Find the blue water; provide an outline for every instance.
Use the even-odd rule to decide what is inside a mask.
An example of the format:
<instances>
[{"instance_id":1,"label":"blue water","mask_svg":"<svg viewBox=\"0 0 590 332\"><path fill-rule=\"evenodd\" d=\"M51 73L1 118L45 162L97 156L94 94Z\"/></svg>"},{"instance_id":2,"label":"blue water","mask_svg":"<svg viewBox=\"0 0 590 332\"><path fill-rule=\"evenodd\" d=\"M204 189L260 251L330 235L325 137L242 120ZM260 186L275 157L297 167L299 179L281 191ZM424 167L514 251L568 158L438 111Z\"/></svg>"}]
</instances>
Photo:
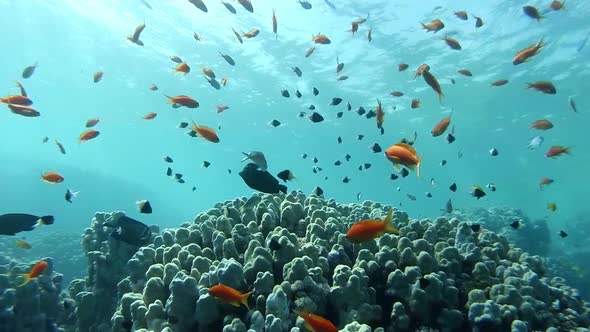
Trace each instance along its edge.
<instances>
[{"instance_id":1,"label":"blue water","mask_svg":"<svg viewBox=\"0 0 590 332\"><path fill-rule=\"evenodd\" d=\"M0 1L3 53L0 63L0 94L18 94L13 81L21 80L41 117L24 118L6 111L0 114L1 196L0 211L56 215L51 231L80 231L87 227L95 211L123 210L147 223L173 228L217 202L252 193L239 177L242 151L264 151L272 174L290 168L298 178L287 187L308 192L320 185L327 196L342 202L356 202L359 191L363 200L375 200L403 208L414 218L436 217L449 197L457 208L504 206L520 208L533 218L548 217L552 230L568 229L568 220L587 214L587 166L590 160L587 138L590 45L577 52L589 31L590 2L566 2L567 10L547 13L540 23L524 15L521 8L527 3L546 11L547 2L474 1L367 2L334 0L335 10L322 1L312 1L313 9L305 10L295 1L253 1L254 13L247 12L236 2L231 2L239 13L231 15L219 1L206 1L209 13L202 12L187 1L149 1L151 10L140 1L4 1ZM414 174L391 182L392 166L381 153L372 153L368 147L377 142L384 149L417 131L416 149L423 159L420 179ZM189 120L217 129L221 142L216 144L188 136L176 124ZM413 81L414 69L426 62L440 82L445 96L442 104L421 77ZM457 141L452 144L429 134L433 126L451 112ZM359 116L354 112L359 106L372 110L380 98L386 112L383 136L376 127L375 120ZM511 62L516 52L543 39L549 43L528 63L515 66ZM189 95L200 102L199 109L171 108L164 95ZM99 138L79 144L78 139L88 118L100 117ZM228 84L219 91L208 85L199 67L211 67L219 78L228 77ZM526 89L526 82L551 80L558 89L554 96ZM317 124L296 115L312 103L327 120ZM543 155L551 145L572 146L572 155L552 160ZM483 186L493 182L498 189L478 201L469 195L472 184ZM173 170L184 174L187 184L179 184L166 176L165 154L174 158ZM332 39L331 45L318 45L310 58L303 56L312 45L311 36L320 32ZM193 68L188 75L173 74L172 55L179 56ZM230 28L246 31L258 27L260 35L239 44ZM65 176L64 183L52 185L40 181L40 174L52 170ZM440 18L447 27L435 34L424 31L419 24ZM530 122L544 118L552 121L556 127L543 133L530 129ZM144 48L125 40L143 21L147 25L141 36ZM149 198L155 211L150 215L139 215L134 201ZM440 39L447 33L462 42L462 51L453 51ZM546 139L540 150L527 150L528 140L539 134ZM347 81L336 82L336 56L345 64L343 74L351 76ZM352 20L370 15L354 37L349 31ZM38 62L39 66L31 79L21 79L22 68ZM81 192L71 205L63 199L67 188ZM271 31L272 8L277 8L278 40ZM541 192L537 183L545 176L556 180ZM452 12L465 9L470 15L468 22L457 19ZM237 64L232 68L217 53L232 55ZM421 99L422 107L414 111L409 107L412 97ZM104 71L104 80L95 84L91 78L96 71ZM63 142L68 155L60 155L53 139ZM472 13L483 18L485 25L476 30ZM567 101L573 95L580 113L573 113ZM509 79L508 85L491 88L491 81ZM333 96L345 99L339 106L327 106ZM320 173L312 173L314 155L319 159ZM463 67L473 72L473 78L456 74ZM231 108L217 115L215 105L226 104ZM141 118L151 111L159 114L152 122ZM274 129L266 123L276 118L284 124ZM411 65L405 72L397 72L398 62ZM290 68L300 66L304 75L299 79ZM388 94L397 89L406 95L395 99ZM357 167L366 162L373 164L369 170L358 171ZM545 205L555 201L558 210L550 213ZM447 189L453 181L459 185L456 194ZM292 97L286 100L279 92L288 88ZM193 32L204 35L202 42L193 40ZM321 93L315 98L310 91L315 85ZM488 155L491 148L499 149L498 157ZM293 96L296 88L304 94L300 100ZM212 163L208 169L200 166L205 159ZM368 28L372 28L372 42L367 41ZM157 84L159 91L149 91L150 84ZM346 112L346 102L350 102L354 111ZM341 183L345 175L353 179L347 184ZM343 159L348 152L353 157L349 163ZM339 168L332 164L338 159L344 163ZM355 140L358 133L366 135L362 141ZM341 120L335 116L338 111L345 112ZM406 193L417 197L416 201L408 200Z\"/></svg>"}]
</instances>

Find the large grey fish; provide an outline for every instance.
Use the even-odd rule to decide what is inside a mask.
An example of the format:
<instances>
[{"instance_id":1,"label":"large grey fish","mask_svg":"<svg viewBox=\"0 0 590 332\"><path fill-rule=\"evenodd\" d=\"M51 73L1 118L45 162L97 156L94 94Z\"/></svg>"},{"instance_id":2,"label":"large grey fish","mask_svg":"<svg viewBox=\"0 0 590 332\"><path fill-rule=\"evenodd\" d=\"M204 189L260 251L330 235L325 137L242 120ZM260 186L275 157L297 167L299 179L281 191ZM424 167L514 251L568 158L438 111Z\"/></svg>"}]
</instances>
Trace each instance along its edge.
<instances>
[{"instance_id":1,"label":"large grey fish","mask_svg":"<svg viewBox=\"0 0 590 332\"><path fill-rule=\"evenodd\" d=\"M110 235L115 239L131 245L140 246L144 246L151 242L152 233L149 227L140 221L122 215L115 223L104 223L104 226L114 228Z\"/></svg>"},{"instance_id":2,"label":"large grey fish","mask_svg":"<svg viewBox=\"0 0 590 332\"><path fill-rule=\"evenodd\" d=\"M247 160L250 160L255 163L258 168L263 171L267 171L267 162L263 153L259 151L251 151L247 153L246 152L242 152L245 157L242 159L242 163L243 162Z\"/></svg>"},{"instance_id":3,"label":"large grey fish","mask_svg":"<svg viewBox=\"0 0 590 332\"><path fill-rule=\"evenodd\" d=\"M45 225L50 225L54 223L54 217L50 215L44 216L39 217L34 215L17 213L13 213L7 214L0 215L0 235L14 235L17 233L25 231L32 231L36 226Z\"/></svg>"}]
</instances>

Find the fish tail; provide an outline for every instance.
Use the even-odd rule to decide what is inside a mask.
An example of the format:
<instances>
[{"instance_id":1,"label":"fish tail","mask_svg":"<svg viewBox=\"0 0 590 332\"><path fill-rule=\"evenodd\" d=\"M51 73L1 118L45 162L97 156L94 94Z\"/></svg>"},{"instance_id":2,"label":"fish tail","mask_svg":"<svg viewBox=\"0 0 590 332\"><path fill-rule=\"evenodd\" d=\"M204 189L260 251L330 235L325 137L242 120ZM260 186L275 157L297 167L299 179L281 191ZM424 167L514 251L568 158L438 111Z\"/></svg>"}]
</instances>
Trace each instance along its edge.
<instances>
[{"instance_id":1,"label":"fish tail","mask_svg":"<svg viewBox=\"0 0 590 332\"><path fill-rule=\"evenodd\" d=\"M395 234L399 234L399 232L398 230L392 223L394 208L390 208L387 215L383 221L384 225L384 228L385 232L393 233Z\"/></svg>"},{"instance_id":2,"label":"fish tail","mask_svg":"<svg viewBox=\"0 0 590 332\"><path fill-rule=\"evenodd\" d=\"M571 147L566 147L563 149L563 153L570 155L571 155Z\"/></svg>"},{"instance_id":3,"label":"fish tail","mask_svg":"<svg viewBox=\"0 0 590 332\"><path fill-rule=\"evenodd\" d=\"M250 159L250 157L248 153L242 152L242 153L245 157L240 161L243 162L249 159Z\"/></svg>"},{"instance_id":4,"label":"fish tail","mask_svg":"<svg viewBox=\"0 0 590 332\"><path fill-rule=\"evenodd\" d=\"M18 274L24 277L25 278L24 282L17 286L17 287L21 287L29 283L32 279L29 275L30 274Z\"/></svg>"},{"instance_id":5,"label":"fish tail","mask_svg":"<svg viewBox=\"0 0 590 332\"><path fill-rule=\"evenodd\" d=\"M293 309L292 311L298 316L304 319L309 315L309 311L304 306L302 310L297 310Z\"/></svg>"},{"instance_id":6,"label":"fish tail","mask_svg":"<svg viewBox=\"0 0 590 332\"><path fill-rule=\"evenodd\" d=\"M165 94L163 94L167 99L168 97L168 103L173 104L174 102L174 98L169 96Z\"/></svg>"},{"instance_id":7,"label":"fish tail","mask_svg":"<svg viewBox=\"0 0 590 332\"><path fill-rule=\"evenodd\" d=\"M248 303L248 300L250 296L253 292L254 291L250 291L250 292L245 293L241 295L240 303L241 303L246 306L247 309L250 310Z\"/></svg>"}]
</instances>

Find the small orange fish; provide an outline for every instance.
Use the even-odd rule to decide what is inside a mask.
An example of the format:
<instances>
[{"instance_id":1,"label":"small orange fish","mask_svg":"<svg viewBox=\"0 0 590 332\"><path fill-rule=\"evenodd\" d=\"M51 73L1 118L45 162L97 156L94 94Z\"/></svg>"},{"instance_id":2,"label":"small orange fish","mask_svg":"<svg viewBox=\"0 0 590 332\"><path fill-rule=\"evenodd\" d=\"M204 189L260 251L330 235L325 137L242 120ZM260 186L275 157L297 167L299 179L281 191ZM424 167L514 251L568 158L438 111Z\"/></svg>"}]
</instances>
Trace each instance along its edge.
<instances>
[{"instance_id":1,"label":"small orange fish","mask_svg":"<svg viewBox=\"0 0 590 332\"><path fill-rule=\"evenodd\" d=\"M100 120L97 116L97 118L92 118L88 120L87 121L85 126L87 127L85 128L90 128L95 126L96 125L100 122Z\"/></svg>"},{"instance_id":2,"label":"small orange fish","mask_svg":"<svg viewBox=\"0 0 590 332\"><path fill-rule=\"evenodd\" d=\"M245 33L243 33L242 37L249 38L249 39L252 38L256 37L260 32L261 31L257 29L253 29Z\"/></svg>"},{"instance_id":3,"label":"small orange fish","mask_svg":"<svg viewBox=\"0 0 590 332\"><path fill-rule=\"evenodd\" d=\"M508 83L508 80L502 79L496 81L491 83L490 86L494 86L497 87L502 86Z\"/></svg>"},{"instance_id":4,"label":"small orange fish","mask_svg":"<svg viewBox=\"0 0 590 332\"><path fill-rule=\"evenodd\" d=\"M543 186L549 185L553 183L554 181L555 180L545 177L541 179L539 185L541 191L543 190Z\"/></svg>"},{"instance_id":5,"label":"small orange fish","mask_svg":"<svg viewBox=\"0 0 590 332\"><path fill-rule=\"evenodd\" d=\"M557 209L557 205L554 203L548 203L547 205L547 209L553 212L555 212Z\"/></svg>"},{"instance_id":6,"label":"small orange fish","mask_svg":"<svg viewBox=\"0 0 590 332\"><path fill-rule=\"evenodd\" d=\"M99 136L100 132L92 129L89 129L81 134L79 137L79 142L83 142L91 140Z\"/></svg>"},{"instance_id":7,"label":"small orange fish","mask_svg":"<svg viewBox=\"0 0 590 332\"><path fill-rule=\"evenodd\" d=\"M541 39L536 45L532 45L518 52L515 56L513 60L513 65L517 65L526 62L528 62L531 58L539 53L541 48L545 45L543 39Z\"/></svg>"},{"instance_id":8,"label":"small orange fish","mask_svg":"<svg viewBox=\"0 0 590 332\"><path fill-rule=\"evenodd\" d=\"M322 34L317 34L319 35L313 35L312 40L314 43L319 44L324 44L324 45L332 43L331 42L331 41L327 36Z\"/></svg>"},{"instance_id":9,"label":"small orange fish","mask_svg":"<svg viewBox=\"0 0 590 332\"><path fill-rule=\"evenodd\" d=\"M415 79L420 76L425 72L429 71L430 68L429 65L425 64L423 64L419 66L415 73L415 75L414 79Z\"/></svg>"},{"instance_id":10,"label":"small orange fish","mask_svg":"<svg viewBox=\"0 0 590 332\"><path fill-rule=\"evenodd\" d=\"M33 104L32 100L26 96L22 95L11 95L0 98L0 102L8 104L19 105L25 106L29 106Z\"/></svg>"},{"instance_id":11,"label":"small orange fish","mask_svg":"<svg viewBox=\"0 0 590 332\"><path fill-rule=\"evenodd\" d=\"M155 84L151 84L149 88L151 91L157 91L158 89L158 88Z\"/></svg>"},{"instance_id":12,"label":"small orange fish","mask_svg":"<svg viewBox=\"0 0 590 332\"><path fill-rule=\"evenodd\" d=\"M278 30L278 25L276 15L276 11L274 7L272 10L272 22L273 32L275 35L275 39L278 39L277 28Z\"/></svg>"},{"instance_id":13,"label":"small orange fish","mask_svg":"<svg viewBox=\"0 0 590 332\"><path fill-rule=\"evenodd\" d=\"M138 45L140 46L144 46L143 42L139 39L141 34L145 28L145 21L144 23L140 25L137 27L132 35L127 37L127 39L133 43Z\"/></svg>"},{"instance_id":14,"label":"small orange fish","mask_svg":"<svg viewBox=\"0 0 590 332\"><path fill-rule=\"evenodd\" d=\"M212 69L205 67L201 67L201 71L207 76L214 79L216 77L214 71Z\"/></svg>"},{"instance_id":15,"label":"small orange fish","mask_svg":"<svg viewBox=\"0 0 590 332\"><path fill-rule=\"evenodd\" d=\"M59 174L55 172L45 172L47 173L43 173L41 177L43 181L53 184L60 183L64 181L64 177Z\"/></svg>"},{"instance_id":16,"label":"small orange fish","mask_svg":"<svg viewBox=\"0 0 590 332\"><path fill-rule=\"evenodd\" d=\"M310 48L306 51L305 58L307 58L312 55L315 50L315 46Z\"/></svg>"},{"instance_id":17,"label":"small orange fish","mask_svg":"<svg viewBox=\"0 0 590 332\"><path fill-rule=\"evenodd\" d=\"M22 96L27 97L27 93L24 87L20 82L16 81L15 80L16 85L20 90L21 97Z\"/></svg>"},{"instance_id":18,"label":"small orange fish","mask_svg":"<svg viewBox=\"0 0 590 332\"><path fill-rule=\"evenodd\" d=\"M431 133L433 137L437 137L443 134L447 129L451 122L451 116L448 116L439 121L434 127L431 132Z\"/></svg>"},{"instance_id":19,"label":"small orange fish","mask_svg":"<svg viewBox=\"0 0 590 332\"><path fill-rule=\"evenodd\" d=\"M189 108L197 108L199 107L199 103L195 100L185 95L181 95L173 97L172 97L165 95L169 100L169 102L174 108L178 108L183 106Z\"/></svg>"},{"instance_id":20,"label":"small orange fish","mask_svg":"<svg viewBox=\"0 0 590 332\"><path fill-rule=\"evenodd\" d=\"M550 7L551 9L555 11L563 9L565 9L564 3L565 5L565 0L563 1L559 1L555 0L551 2Z\"/></svg>"},{"instance_id":21,"label":"small orange fish","mask_svg":"<svg viewBox=\"0 0 590 332\"><path fill-rule=\"evenodd\" d=\"M546 153L546 157L553 158L555 158L554 159L563 154L570 154L570 147L556 146L552 146Z\"/></svg>"},{"instance_id":22,"label":"small orange fish","mask_svg":"<svg viewBox=\"0 0 590 332\"><path fill-rule=\"evenodd\" d=\"M101 71L96 72L93 76L93 80L95 84L96 83L102 80L103 76L103 72Z\"/></svg>"},{"instance_id":23,"label":"small orange fish","mask_svg":"<svg viewBox=\"0 0 590 332\"><path fill-rule=\"evenodd\" d=\"M398 165L402 165L412 170L416 170L418 176L420 176L420 167L421 159L417 156L417 152L411 145L403 143L397 143L388 148L384 153L386 158L391 161L395 169L399 169L401 167Z\"/></svg>"},{"instance_id":24,"label":"small orange fish","mask_svg":"<svg viewBox=\"0 0 590 332\"><path fill-rule=\"evenodd\" d=\"M537 81L539 82L527 83L529 89L532 88L545 94L556 94L556 89L554 85L550 82L546 81Z\"/></svg>"},{"instance_id":25,"label":"small orange fish","mask_svg":"<svg viewBox=\"0 0 590 332\"><path fill-rule=\"evenodd\" d=\"M434 76L428 71L424 71L422 74L422 78L423 77L425 82L437 93L439 97L439 101L443 102L441 101L444 96L440 85Z\"/></svg>"},{"instance_id":26,"label":"small orange fish","mask_svg":"<svg viewBox=\"0 0 590 332\"><path fill-rule=\"evenodd\" d=\"M149 113L144 116L143 115L143 119L147 120L151 120L155 118L157 115L157 113L153 112L151 112Z\"/></svg>"},{"instance_id":27,"label":"small orange fish","mask_svg":"<svg viewBox=\"0 0 590 332\"><path fill-rule=\"evenodd\" d=\"M541 130L547 130L553 128L553 125L549 120L543 119L539 120L538 120L531 123L531 128L533 128Z\"/></svg>"},{"instance_id":28,"label":"small orange fish","mask_svg":"<svg viewBox=\"0 0 590 332\"><path fill-rule=\"evenodd\" d=\"M235 289L225 285L220 284L214 286L209 289L209 295L218 300L232 305L238 307L241 305L243 305L249 310L248 300L250 295L252 294L252 291L244 293L241 293Z\"/></svg>"},{"instance_id":29,"label":"small orange fish","mask_svg":"<svg viewBox=\"0 0 590 332\"><path fill-rule=\"evenodd\" d=\"M217 143L220 141L219 138L214 130L214 129L204 126L199 126L193 121L192 131L194 132L197 137L201 137L208 141L213 143Z\"/></svg>"},{"instance_id":30,"label":"small orange fish","mask_svg":"<svg viewBox=\"0 0 590 332\"><path fill-rule=\"evenodd\" d=\"M377 99L377 103L378 103L376 110L375 109L377 127L378 129L382 129L383 121L384 123L384 118L385 114L383 110L382 105L379 99Z\"/></svg>"},{"instance_id":31,"label":"small orange fish","mask_svg":"<svg viewBox=\"0 0 590 332\"><path fill-rule=\"evenodd\" d=\"M391 96L396 97L400 97L404 95L402 92L398 91L392 91L390 94Z\"/></svg>"},{"instance_id":32,"label":"small orange fish","mask_svg":"<svg viewBox=\"0 0 590 332\"><path fill-rule=\"evenodd\" d=\"M418 99L412 99L411 104L411 108L414 109L419 108L421 103L422 102Z\"/></svg>"},{"instance_id":33,"label":"small orange fish","mask_svg":"<svg viewBox=\"0 0 590 332\"><path fill-rule=\"evenodd\" d=\"M313 332L338 332L338 330L334 324L328 320L320 316L309 313L304 307L303 311L297 311L293 310L293 312L304 320L306 328Z\"/></svg>"},{"instance_id":34,"label":"small orange fish","mask_svg":"<svg viewBox=\"0 0 590 332\"><path fill-rule=\"evenodd\" d=\"M17 286L17 287L21 287L25 285L31 281L33 279L38 277L43 274L47 267L48 267L48 263L44 261L39 261L39 262L35 264L29 273L25 274L20 274L25 278L24 282Z\"/></svg>"},{"instance_id":35,"label":"small orange fish","mask_svg":"<svg viewBox=\"0 0 590 332\"><path fill-rule=\"evenodd\" d=\"M468 16L466 12L467 11L458 11L454 12L455 16L463 20L468 20Z\"/></svg>"},{"instance_id":36,"label":"small orange fish","mask_svg":"<svg viewBox=\"0 0 590 332\"><path fill-rule=\"evenodd\" d=\"M433 31L435 34L438 30L439 31L445 27L444 23L440 20L439 19L435 19L429 23L423 24L425 23L421 23L422 27L427 30L427 32Z\"/></svg>"},{"instance_id":37,"label":"small orange fish","mask_svg":"<svg viewBox=\"0 0 590 332\"><path fill-rule=\"evenodd\" d=\"M386 216L383 220L379 219L371 219L359 221L351 226L346 235L346 237L350 242L357 243L361 243L380 237L386 233L391 233L399 235L399 231L391 223L393 215L393 208L391 208Z\"/></svg>"},{"instance_id":38,"label":"small orange fish","mask_svg":"<svg viewBox=\"0 0 590 332\"><path fill-rule=\"evenodd\" d=\"M55 139L55 144L56 144L60 152L64 155L66 155L66 151L63 145L63 144L56 140Z\"/></svg>"},{"instance_id":39,"label":"small orange fish","mask_svg":"<svg viewBox=\"0 0 590 332\"><path fill-rule=\"evenodd\" d=\"M406 70L409 66L409 65L404 63L400 63L399 65L398 63L398 72L401 72Z\"/></svg>"},{"instance_id":40,"label":"small orange fish","mask_svg":"<svg viewBox=\"0 0 590 332\"><path fill-rule=\"evenodd\" d=\"M220 113L230 108L226 105L218 105L216 106L217 112L218 113Z\"/></svg>"},{"instance_id":41,"label":"small orange fish","mask_svg":"<svg viewBox=\"0 0 590 332\"><path fill-rule=\"evenodd\" d=\"M188 64L183 62L184 63L181 63L175 67L174 72L180 72L186 75L187 74L189 73L191 69L189 65Z\"/></svg>"},{"instance_id":42,"label":"small orange fish","mask_svg":"<svg viewBox=\"0 0 590 332\"><path fill-rule=\"evenodd\" d=\"M446 36L443 39L450 48L456 50L461 50L462 48L460 44L456 39Z\"/></svg>"},{"instance_id":43,"label":"small orange fish","mask_svg":"<svg viewBox=\"0 0 590 332\"><path fill-rule=\"evenodd\" d=\"M26 117L36 117L40 116L40 112L28 106L13 104L9 104L6 106L8 106L12 113L20 115Z\"/></svg>"},{"instance_id":44,"label":"small orange fish","mask_svg":"<svg viewBox=\"0 0 590 332\"><path fill-rule=\"evenodd\" d=\"M457 71L460 74L466 76L471 77L473 76L470 70L465 69L461 69Z\"/></svg>"}]
</instances>

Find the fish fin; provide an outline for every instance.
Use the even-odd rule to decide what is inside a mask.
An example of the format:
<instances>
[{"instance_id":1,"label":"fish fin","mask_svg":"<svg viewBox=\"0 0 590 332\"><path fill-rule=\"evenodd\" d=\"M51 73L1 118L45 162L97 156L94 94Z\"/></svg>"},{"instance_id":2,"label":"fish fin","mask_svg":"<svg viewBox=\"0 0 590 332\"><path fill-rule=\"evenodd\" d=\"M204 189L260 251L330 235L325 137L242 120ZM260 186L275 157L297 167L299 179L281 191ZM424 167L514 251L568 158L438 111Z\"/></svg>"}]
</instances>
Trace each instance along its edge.
<instances>
[{"instance_id":1,"label":"fish fin","mask_svg":"<svg viewBox=\"0 0 590 332\"><path fill-rule=\"evenodd\" d=\"M245 157L240 161L243 162L247 160L250 159L250 155L248 153L242 152L242 153Z\"/></svg>"},{"instance_id":2,"label":"fish fin","mask_svg":"<svg viewBox=\"0 0 590 332\"><path fill-rule=\"evenodd\" d=\"M250 296L253 292L254 291L250 291L250 292L245 293L241 295L240 303L246 306L247 309L250 310L248 303L248 300Z\"/></svg>"},{"instance_id":3,"label":"fish fin","mask_svg":"<svg viewBox=\"0 0 590 332\"><path fill-rule=\"evenodd\" d=\"M400 171L401 167L398 163L393 163L393 166L396 171ZM395 157L394 158L395 160ZM399 158L398 159L399 161Z\"/></svg>"},{"instance_id":4,"label":"fish fin","mask_svg":"<svg viewBox=\"0 0 590 332\"><path fill-rule=\"evenodd\" d=\"M398 235L399 235L399 230L391 223L393 216L394 209L392 208L390 208L387 215L383 221L384 225L384 231Z\"/></svg>"},{"instance_id":5,"label":"fish fin","mask_svg":"<svg viewBox=\"0 0 590 332\"><path fill-rule=\"evenodd\" d=\"M570 155L571 155L571 147L566 147L563 149L563 153Z\"/></svg>"},{"instance_id":6,"label":"fish fin","mask_svg":"<svg viewBox=\"0 0 590 332\"><path fill-rule=\"evenodd\" d=\"M21 287L25 285L31 281L33 279L28 275L30 274L18 274L24 277L25 278L24 282L17 286L17 287Z\"/></svg>"}]
</instances>

